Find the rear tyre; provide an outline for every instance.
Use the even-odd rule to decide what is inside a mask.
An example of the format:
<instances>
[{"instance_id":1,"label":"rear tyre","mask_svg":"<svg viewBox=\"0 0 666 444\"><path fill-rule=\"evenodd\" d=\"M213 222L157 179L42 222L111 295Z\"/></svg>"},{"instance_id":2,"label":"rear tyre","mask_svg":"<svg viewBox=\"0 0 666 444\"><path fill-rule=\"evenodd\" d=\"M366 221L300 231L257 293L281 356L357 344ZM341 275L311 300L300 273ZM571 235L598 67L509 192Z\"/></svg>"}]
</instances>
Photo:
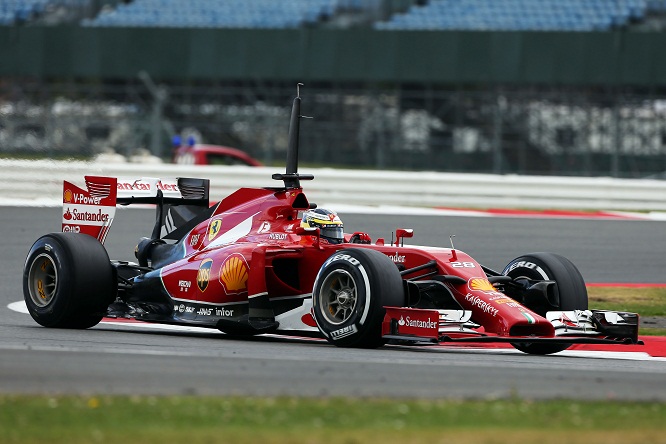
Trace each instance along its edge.
<instances>
[{"instance_id":1,"label":"rear tyre","mask_svg":"<svg viewBox=\"0 0 666 444\"><path fill-rule=\"evenodd\" d=\"M382 337L381 329L385 311L384 306L404 306L404 296L402 279L396 266L386 255L374 250L358 248L342 250L332 255L322 266L315 282L313 292L313 306L314 316L318 326L329 342L342 347L377 348L386 342Z\"/></svg>"},{"instance_id":2,"label":"rear tyre","mask_svg":"<svg viewBox=\"0 0 666 444\"><path fill-rule=\"evenodd\" d=\"M33 245L28 254L23 275L23 292L28 311L36 322L45 327L60 328L85 329L98 324L105 314L108 306L114 301L117 289L114 271L110 263L106 250L98 240L88 235L73 233L53 233L41 237Z\"/></svg>"},{"instance_id":3,"label":"rear tyre","mask_svg":"<svg viewBox=\"0 0 666 444\"><path fill-rule=\"evenodd\" d=\"M505 267L503 274L515 279L523 277L534 280L551 280L556 282L559 295L559 310L586 310L588 306L588 298L586 286L582 275L573 263L564 257L553 253L533 253L521 256L513 260ZM511 343L515 348L526 353L543 355L555 353L569 348L570 344ZM538 314L545 317L547 311L540 307L532 307L525 305Z\"/></svg>"}]
</instances>

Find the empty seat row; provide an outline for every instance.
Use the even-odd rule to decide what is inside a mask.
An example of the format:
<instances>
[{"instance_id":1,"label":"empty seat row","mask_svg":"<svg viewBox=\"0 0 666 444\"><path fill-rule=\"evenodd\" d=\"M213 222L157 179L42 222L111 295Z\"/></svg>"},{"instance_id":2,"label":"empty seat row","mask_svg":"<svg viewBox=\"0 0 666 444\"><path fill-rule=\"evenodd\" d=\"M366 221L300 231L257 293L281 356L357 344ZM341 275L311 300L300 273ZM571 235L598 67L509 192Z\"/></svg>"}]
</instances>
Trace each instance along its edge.
<instances>
[{"instance_id":1,"label":"empty seat row","mask_svg":"<svg viewBox=\"0 0 666 444\"><path fill-rule=\"evenodd\" d=\"M648 10L647 0L461 0L431 0L428 4L421 6L412 6L407 12L393 15L388 21L375 23L374 28L380 30L486 30L509 31L582 31L608 30L643 18Z\"/></svg>"},{"instance_id":2,"label":"empty seat row","mask_svg":"<svg viewBox=\"0 0 666 444\"><path fill-rule=\"evenodd\" d=\"M314 23L324 17L333 15L336 0L193 0L186 2L163 0L137 0L125 5L121 4L116 9L103 12L95 18L83 21L82 26L105 27L218 27L243 28L295 28L308 23Z\"/></svg>"},{"instance_id":3,"label":"empty seat row","mask_svg":"<svg viewBox=\"0 0 666 444\"><path fill-rule=\"evenodd\" d=\"M20 22L26 21L42 13L50 0L0 0L0 25L11 25Z\"/></svg>"},{"instance_id":4,"label":"empty seat row","mask_svg":"<svg viewBox=\"0 0 666 444\"><path fill-rule=\"evenodd\" d=\"M422 0L416 3L406 12L392 15L388 20L374 23L376 30L480 30L513 31L591 31L608 30L641 20L648 14L666 14L666 0ZM361 10L365 7L377 7L379 0L134 0L129 3L118 3L115 8L105 7L95 18L82 20L81 25L92 27L194 27L247 28L298 28L334 16L337 11ZM85 2L99 4L99 0L0 0L0 25L11 25L28 21L41 15L49 5L82 6Z\"/></svg>"}]
</instances>

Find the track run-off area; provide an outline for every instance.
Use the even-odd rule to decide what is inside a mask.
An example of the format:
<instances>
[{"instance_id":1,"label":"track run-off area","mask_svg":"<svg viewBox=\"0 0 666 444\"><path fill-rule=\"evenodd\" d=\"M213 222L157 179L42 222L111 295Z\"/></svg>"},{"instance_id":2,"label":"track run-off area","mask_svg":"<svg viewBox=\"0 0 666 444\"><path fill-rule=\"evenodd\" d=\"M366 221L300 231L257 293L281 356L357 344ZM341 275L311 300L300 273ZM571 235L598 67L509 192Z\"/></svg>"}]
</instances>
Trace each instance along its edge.
<instances>
[{"instance_id":1,"label":"track run-off area","mask_svg":"<svg viewBox=\"0 0 666 444\"><path fill-rule=\"evenodd\" d=\"M229 336L216 331L107 320L86 331L46 329L37 325L25 311L22 301L22 269L29 246L42 234L60 230L60 207L1 206L0 227L5 244L2 252L0 303L0 393L57 393L224 394L270 396L359 396L492 399L516 396L538 399L566 398L589 399L666 400L666 359L662 353L666 345L648 337L646 347L616 346L609 350L572 349L549 356L528 356L511 348L466 347L443 345L428 347L388 346L375 350L340 349L319 340L268 335L248 339ZM662 285L666 282L665 225L661 214L602 213L546 213L413 208L332 206L317 202L340 213L347 231L367 231L374 240L380 236L389 240L395 228L414 228L411 244L448 246L452 234L456 246L488 267L501 270L515 256L538 251L550 251L564 255L577 265L588 284ZM149 235L154 219L154 209L119 209L106 245L112 259L133 260L133 248L140 237Z\"/></svg>"}]
</instances>

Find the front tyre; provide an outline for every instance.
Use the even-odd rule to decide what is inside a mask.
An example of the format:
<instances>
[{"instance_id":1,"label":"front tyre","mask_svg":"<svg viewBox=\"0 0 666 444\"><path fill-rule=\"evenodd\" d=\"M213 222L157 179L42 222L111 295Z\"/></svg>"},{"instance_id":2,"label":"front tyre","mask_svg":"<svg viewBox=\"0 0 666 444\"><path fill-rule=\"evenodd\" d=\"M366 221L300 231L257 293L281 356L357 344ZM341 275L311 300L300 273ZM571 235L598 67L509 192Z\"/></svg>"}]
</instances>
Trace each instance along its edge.
<instances>
[{"instance_id":1,"label":"front tyre","mask_svg":"<svg viewBox=\"0 0 666 444\"><path fill-rule=\"evenodd\" d=\"M28 311L36 322L45 327L83 329L91 327L99 323L106 312L108 305L114 301L116 294L116 285L114 272L105 249L98 240L88 235L73 233L53 233L41 237L34 243L27 256L23 276L23 292Z\"/></svg>"},{"instance_id":2,"label":"front tyre","mask_svg":"<svg viewBox=\"0 0 666 444\"><path fill-rule=\"evenodd\" d=\"M559 306L555 308L563 311L574 310L586 310L588 306L588 298L586 286L583 277L575 265L565 257L552 253L532 253L515 258L505 267L503 274L509 276L514 279L525 278L533 280L550 280L556 282L559 295ZM515 348L526 353L543 355L555 353L569 348L571 344L551 343L511 343ZM527 307L543 317L546 315L546 309L541 307L531 307L526 303Z\"/></svg>"},{"instance_id":3,"label":"front tyre","mask_svg":"<svg viewBox=\"0 0 666 444\"><path fill-rule=\"evenodd\" d=\"M322 266L315 282L313 292L313 306L314 316L318 326L329 342L342 347L376 348L384 344L381 332L382 323L385 313L384 306L404 306L404 296L402 279L396 266L385 254L374 250L358 248L341 250L332 255Z\"/></svg>"}]
</instances>

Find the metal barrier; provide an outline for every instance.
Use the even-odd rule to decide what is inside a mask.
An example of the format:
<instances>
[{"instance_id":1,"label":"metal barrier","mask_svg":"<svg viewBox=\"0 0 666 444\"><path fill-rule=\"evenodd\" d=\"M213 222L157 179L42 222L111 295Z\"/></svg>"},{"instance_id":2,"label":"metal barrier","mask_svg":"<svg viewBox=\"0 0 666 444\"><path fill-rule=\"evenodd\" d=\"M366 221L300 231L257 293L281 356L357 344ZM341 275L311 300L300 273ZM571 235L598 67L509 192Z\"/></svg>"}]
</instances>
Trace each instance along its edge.
<instances>
[{"instance_id":1,"label":"metal barrier","mask_svg":"<svg viewBox=\"0 0 666 444\"><path fill-rule=\"evenodd\" d=\"M666 210L666 182L657 180L536 176L499 175L424 172L413 173L386 171L315 169L301 168L301 172L314 174L315 181L302 183L310 201L320 204L396 205L430 207L527 208L631 210L635 211ZM52 161L33 161L0 159L0 194L2 203L58 205L62 198L62 180L83 184L83 175L104 175L118 177L201 177L211 179L211 200L219 200L240 187L270 187L280 185L271 179L271 174L279 171L277 167L254 168L241 166L190 166L167 164L99 163Z\"/></svg>"}]
</instances>

